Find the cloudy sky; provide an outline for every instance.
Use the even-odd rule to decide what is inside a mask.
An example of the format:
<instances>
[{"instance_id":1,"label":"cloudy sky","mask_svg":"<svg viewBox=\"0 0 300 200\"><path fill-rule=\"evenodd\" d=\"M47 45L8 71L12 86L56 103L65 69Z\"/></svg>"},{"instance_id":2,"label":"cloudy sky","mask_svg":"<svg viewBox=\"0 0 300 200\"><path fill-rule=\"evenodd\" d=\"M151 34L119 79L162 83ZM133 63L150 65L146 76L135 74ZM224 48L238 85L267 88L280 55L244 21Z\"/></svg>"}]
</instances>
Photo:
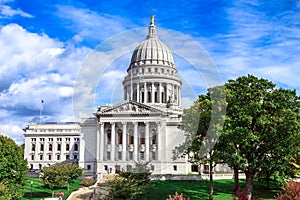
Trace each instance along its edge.
<instances>
[{"instance_id":1,"label":"cloudy sky","mask_svg":"<svg viewBox=\"0 0 300 200\"><path fill-rule=\"evenodd\" d=\"M66 1L50 0L25 1L17 0L0 0L0 133L12 138L20 145L24 140L22 128L27 124L40 122L40 114L42 109L42 122L56 122L75 121L74 114L91 115L98 105L118 102L122 100L122 79L126 73L130 60L130 56L136 45L145 38L151 15L155 15L155 21L159 38L166 43L174 53L175 63L184 82L182 89L183 106L188 107L197 96L211 85L249 74L268 79L277 84L277 86L300 91L300 0L253 0L231 1L225 0L157 1L134 1L130 0L114 1L70 0ZM202 65L202 71L197 65Z\"/></svg>"}]
</instances>

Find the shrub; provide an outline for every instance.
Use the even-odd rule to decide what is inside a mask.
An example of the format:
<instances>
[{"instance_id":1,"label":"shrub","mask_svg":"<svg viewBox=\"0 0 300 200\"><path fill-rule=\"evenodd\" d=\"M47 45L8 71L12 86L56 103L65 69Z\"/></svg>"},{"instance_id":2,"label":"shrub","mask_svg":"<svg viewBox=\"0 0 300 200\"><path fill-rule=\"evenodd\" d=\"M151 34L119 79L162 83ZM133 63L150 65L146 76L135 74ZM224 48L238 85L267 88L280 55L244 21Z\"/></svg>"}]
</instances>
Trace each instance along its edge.
<instances>
[{"instance_id":1,"label":"shrub","mask_svg":"<svg viewBox=\"0 0 300 200\"><path fill-rule=\"evenodd\" d=\"M300 184L299 182L295 182L291 180L286 183L286 185L281 189L283 189L283 193L281 193L276 197L274 198L277 200L293 200L300 199Z\"/></svg>"},{"instance_id":2,"label":"shrub","mask_svg":"<svg viewBox=\"0 0 300 200\"><path fill-rule=\"evenodd\" d=\"M189 197L186 199L183 195L183 194L182 192L179 196L178 192L175 192L175 196L174 194L173 198L170 194L169 197L165 200L190 200L190 197Z\"/></svg>"},{"instance_id":3,"label":"shrub","mask_svg":"<svg viewBox=\"0 0 300 200\"><path fill-rule=\"evenodd\" d=\"M96 182L97 181L91 178L87 178L81 181L83 182L80 182L80 186L83 187L88 187L94 185Z\"/></svg>"}]
</instances>

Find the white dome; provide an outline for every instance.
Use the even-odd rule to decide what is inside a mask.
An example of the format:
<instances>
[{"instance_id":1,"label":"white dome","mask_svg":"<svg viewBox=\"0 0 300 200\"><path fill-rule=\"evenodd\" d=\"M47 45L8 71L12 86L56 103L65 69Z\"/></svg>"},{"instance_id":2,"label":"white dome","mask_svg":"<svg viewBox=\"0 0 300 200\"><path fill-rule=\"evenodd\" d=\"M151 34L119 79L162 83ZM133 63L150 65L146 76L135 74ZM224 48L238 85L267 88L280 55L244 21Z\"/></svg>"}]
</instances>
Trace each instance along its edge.
<instances>
[{"instance_id":1,"label":"white dome","mask_svg":"<svg viewBox=\"0 0 300 200\"><path fill-rule=\"evenodd\" d=\"M156 34L156 29L154 24L149 25L149 33L147 39L139 44L135 49L132 55L130 66L129 68L134 68L138 66L141 66L145 64L155 65L159 65L176 68L175 67L175 66L172 54L168 47L162 42L159 40Z\"/></svg>"}]
</instances>

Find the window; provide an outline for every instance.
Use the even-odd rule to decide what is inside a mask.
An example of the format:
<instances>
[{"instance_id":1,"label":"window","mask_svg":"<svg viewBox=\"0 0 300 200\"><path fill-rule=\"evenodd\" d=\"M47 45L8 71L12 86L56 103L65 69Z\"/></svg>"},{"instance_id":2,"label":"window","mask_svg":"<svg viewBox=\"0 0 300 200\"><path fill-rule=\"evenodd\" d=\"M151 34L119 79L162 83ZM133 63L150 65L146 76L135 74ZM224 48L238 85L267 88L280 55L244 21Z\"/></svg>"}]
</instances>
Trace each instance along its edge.
<instances>
[{"instance_id":1,"label":"window","mask_svg":"<svg viewBox=\"0 0 300 200\"><path fill-rule=\"evenodd\" d=\"M152 160L156 160L156 152L151 152L151 154Z\"/></svg>"},{"instance_id":2,"label":"window","mask_svg":"<svg viewBox=\"0 0 300 200\"><path fill-rule=\"evenodd\" d=\"M145 158L145 153L144 152L140 152L140 160L144 160Z\"/></svg>"},{"instance_id":3,"label":"window","mask_svg":"<svg viewBox=\"0 0 300 200\"><path fill-rule=\"evenodd\" d=\"M62 138L57 138L57 141L62 141Z\"/></svg>"},{"instance_id":4,"label":"window","mask_svg":"<svg viewBox=\"0 0 300 200\"><path fill-rule=\"evenodd\" d=\"M65 138L65 141L70 141L70 138Z\"/></svg>"},{"instance_id":5,"label":"window","mask_svg":"<svg viewBox=\"0 0 300 200\"><path fill-rule=\"evenodd\" d=\"M55 156L57 157L57 160L60 160L60 155Z\"/></svg>"},{"instance_id":6,"label":"window","mask_svg":"<svg viewBox=\"0 0 300 200\"><path fill-rule=\"evenodd\" d=\"M191 171L194 172L198 172L199 170L198 169L198 165L192 165L191 167Z\"/></svg>"},{"instance_id":7,"label":"window","mask_svg":"<svg viewBox=\"0 0 300 200\"><path fill-rule=\"evenodd\" d=\"M44 151L44 144L41 144L40 147L40 151Z\"/></svg>"},{"instance_id":8,"label":"window","mask_svg":"<svg viewBox=\"0 0 300 200\"><path fill-rule=\"evenodd\" d=\"M104 165L104 170L108 171L106 170L108 170L108 166L106 165Z\"/></svg>"},{"instance_id":9,"label":"window","mask_svg":"<svg viewBox=\"0 0 300 200\"><path fill-rule=\"evenodd\" d=\"M50 155L48 155L48 160L52 160L52 156Z\"/></svg>"},{"instance_id":10,"label":"window","mask_svg":"<svg viewBox=\"0 0 300 200\"><path fill-rule=\"evenodd\" d=\"M87 165L87 170L91 170L91 165Z\"/></svg>"},{"instance_id":11,"label":"window","mask_svg":"<svg viewBox=\"0 0 300 200\"><path fill-rule=\"evenodd\" d=\"M49 151L52 151L52 144L49 144Z\"/></svg>"},{"instance_id":12,"label":"window","mask_svg":"<svg viewBox=\"0 0 300 200\"><path fill-rule=\"evenodd\" d=\"M177 171L177 165L173 165L173 170L176 171Z\"/></svg>"},{"instance_id":13,"label":"window","mask_svg":"<svg viewBox=\"0 0 300 200\"><path fill-rule=\"evenodd\" d=\"M66 155L66 160L69 160L69 154Z\"/></svg>"},{"instance_id":14,"label":"window","mask_svg":"<svg viewBox=\"0 0 300 200\"><path fill-rule=\"evenodd\" d=\"M48 141L53 141L53 138L48 138Z\"/></svg>"},{"instance_id":15,"label":"window","mask_svg":"<svg viewBox=\"0 0 300 200\"><path fill-rule=\"evenodd\" d=\"M34 155L31 155L31 160L34 160Z\"/></svg>"},{"instance_id":16,"label":"window","mask_svg":"<svg viewBox=\"0 0 300 200\"><path fill-rule=\"evenodd\" d=\"M122 152L118 152L118 160L122 160Z\"/></svg>"},{"instance_id":17,"label":"window","mask_svg":"<svg viewBox=\"0 0 300 200\"><path fill-rule=\"evenodd\" d=\"M40 160L43 160L43 155L40 155Z\"/></svg>"},{"instance_id":18,"label":"window","mask_svg":"<svg viewBox=\"0 0 300 200\"><path fill-rule=\"evenodd\" d=\"M134 140L133 131L131 128L129 131L129 144L134 144Z\"/></svg>"},{"instance_id":19,"label":"window","mask_svg":"<svg viewBox=\"0 0 300 200\"><path fill-rule=\"evenodd\" d=\"M140 144L145 144L145 134L143 130L140 134Z\"/></svg>"},{"instance_id":20,"label":"window","mask_svg":"<svg viewBox=\"0 0 300 200\"><path fill-rule=\"evenodd\" d=\"M35 151L35 144L32 144L31 149L31 151Z\"/></svg>"},{"instance_id":21,"label":"window","mask_svg":"<svg viewBox=\"0 0 300 200\"><path fill-rule=\"evenodd\" d=\"M61 151L61 144L58 144L57 146L57 150L60 151Z\"/></svg>"},{"instance_id":22,"label":"window","mask_svg":"<svg viewBox=\"0 0 300 200\"><path fill-rule=\"evenodd\" d=\"M157 138L156 135L156 131L157 130L153 129L151 131L151 143L152 145L158 143L156 142Z\"/></svg>"},{"instance_id":23,"label":"window","mask_svg":"<svg viewBox=\"0 0 300 200\"><path fill-rule=\"evenodd\" d=\"M33 169L33 164L30 164L30 169Z\"/></svg>"},{"instance_id":24,"label":"window","mask_svg":"<svg viewBox=\"0 0 300 200\"><path fill-rule=\"evenodd\" d=\"M155 167L154 169L154 165L151 165L151 170L154 171Z\"/></svg>"},{"instance_id":25,"label":"window","mask_svg":"<svg viewBox=\"0 0 300 200\"><path fill-rule=\"evenodd\" d=\"M158 71L157 67L156 69L155 67L155 73L159 72Z\"/></svg>"},{"instance_id":26,"label":"window","mask_svg":"<svg viewBox=\"0 0 300 200\"><path fill-rule=\"evenodd\" d=\"M106 138L107 144L111 144L111 130L109 129L106 131L107 135L106 133Z\"/></svg>"},{"instance_id":27,"label":"window","mask_svg":"<svg viewBox=\"0 0 300 200\"><path fill-rule=\"evenodd\" d=\"M42 164L39 164L39 169L43 168L42 167Z\"/></svg>"},{"instance_id":28,"label":"window","mask_svg":"<svg viewBox=\"0 0 300 200\"><path fill-rule=\"evenodd\" d=\"M111 160L110 152L107 152L106 158L107 160Z\"/></svg>"},{"instance_id":29,"label":"window","mask_svg":"<svg viewBox=\"0 0 300 200\"><path fill-rule=\"evenodd\" d=\"M79 138L74 138L74 141L79 141Z\"/></svg>"},{"instance_id":30,"label":"window","mask_svg":"<svg viewBox=\"0 0 300 200\"><path fill-rule=\"evenodd\" d=\"M74 144L74 151L78 151L78 144L76 144L78 143Z\"/></svg>"},{"instance_id":31,"label":"window","mask_svg":"<svg viewBox=\"0 0 300 200\"><path fill-rule=\"evenodd\" d=\"M68 144L66 144L66 151L69 151L70 147L70 145Z\"/></svg>"},{"instance_id":32,"label":"window","mask_svg":"<svg viewBox=\"0 0 300 200\"><path fill-rule=\"evenodd\" d=\"M74 155L74 158L75 160L78 159L78 155Z\"/></svg>"},{"instance_id":33,"label":"window","mask_svg":"<svg viewBox=\"0 0 300 200\"><path fill-rule=\"evenodd\" d=\"M148 68L148 72L150 73L151 72L151 68Z\"/></svg>"},{"instance_id":34,"label":"window","mask_svg":"<svg viewBox=\"0 0 300 200\"><path fill-rule=\"evenodd\" d=\"M31 141L34 142L36 141L36 138L31 138Z\"/></svg>"},{"instance_id":35,"label":"window","mask_svg":"<svg viewBox=\"0 0 300 200\"><path fill-rule=\"evenodd\" d=\"M116 144L122 144L122 130L120 129L119 128L117 132L117 136L118 142L117 140L118 143Z\"/></svg>"},{"instance_id":36,"label":"window","mask_svg":"<svg viewBox=\"0 0 300 200\"><path fill-rule=\"evenodd\" d=\"M162 67L161 72L162 73L164 73L164 69Z\"/></svg>"},{"instance_id":37,"label":"window","mask_svg":"<svg viewBox=\"0 0 300 200\"><path fill-rule=\"evenodd\" d=\"M40 138L40 141L44 141L46 139L44 138Z\"/></svg>"},{"instance_id":38,"label":"window","mask_svg":"<svg viewBox=\"0 0 300 200\"><path fill-rule=\"evenodd\" d=\"M129 152L129 160L133 160L133 152Z\"/></svg>"}]
</instances>

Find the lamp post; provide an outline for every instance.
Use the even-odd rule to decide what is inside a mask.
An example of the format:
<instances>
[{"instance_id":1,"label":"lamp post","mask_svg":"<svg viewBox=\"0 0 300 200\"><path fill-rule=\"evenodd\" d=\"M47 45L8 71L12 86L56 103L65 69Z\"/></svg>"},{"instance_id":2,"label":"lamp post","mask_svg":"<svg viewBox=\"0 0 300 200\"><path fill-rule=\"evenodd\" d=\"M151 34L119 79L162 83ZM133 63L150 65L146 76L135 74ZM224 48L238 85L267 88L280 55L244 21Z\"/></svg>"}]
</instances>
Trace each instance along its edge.
<instances>
[{"instance_id":1,"label":"lamp post","mask_svg":"<svg viewBox=\"0 0 300 200\"><path fill-rule=\"evenodd\" d=\"M31 194L30 200L31 198L32 200L32 189L33 181L30 182L31 188L30 186L31 190L30 188Z\"/></svg>"}]
</instances>

